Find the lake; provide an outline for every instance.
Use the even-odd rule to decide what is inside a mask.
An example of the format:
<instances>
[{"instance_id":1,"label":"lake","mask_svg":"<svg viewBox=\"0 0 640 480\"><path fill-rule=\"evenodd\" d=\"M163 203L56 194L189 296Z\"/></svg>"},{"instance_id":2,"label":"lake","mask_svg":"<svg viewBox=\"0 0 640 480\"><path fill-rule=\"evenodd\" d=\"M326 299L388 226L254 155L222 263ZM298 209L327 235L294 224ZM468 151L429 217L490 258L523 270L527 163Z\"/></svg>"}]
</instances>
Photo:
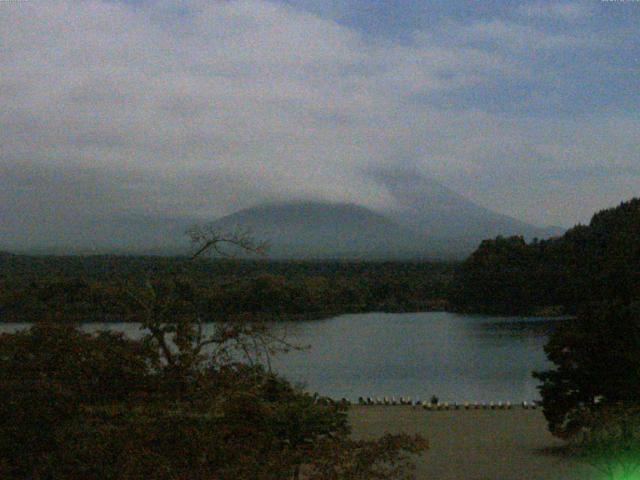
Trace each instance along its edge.
<instances>
[{"instance_id":1,"label":"lake","mask_svg":"<svg viewBox=\"0 0 640 480\"><path fill-rule=\"evenodd\" d=\"M311 346L303 351L296 351L274 358L274 369L296 383L304 384L309 391L336 398L356 399L360 396L409 396L424 399L436 394L441 401L474 402L505 401L518 402L540 398L536 389L537 381L531 377L531 371L549 368L543 350L548 334L561 320L557 319L466 315L442 312L396 314L374 313L344 315L329 319L275 324L278 329L286 329L290 342ZM92 324L83 326L88 331L103 329L122 331L133 337L141 335L136 324ZM29 326L25 324L0 324L0 331L12 331Z\"/></svg>"}]
</instances>

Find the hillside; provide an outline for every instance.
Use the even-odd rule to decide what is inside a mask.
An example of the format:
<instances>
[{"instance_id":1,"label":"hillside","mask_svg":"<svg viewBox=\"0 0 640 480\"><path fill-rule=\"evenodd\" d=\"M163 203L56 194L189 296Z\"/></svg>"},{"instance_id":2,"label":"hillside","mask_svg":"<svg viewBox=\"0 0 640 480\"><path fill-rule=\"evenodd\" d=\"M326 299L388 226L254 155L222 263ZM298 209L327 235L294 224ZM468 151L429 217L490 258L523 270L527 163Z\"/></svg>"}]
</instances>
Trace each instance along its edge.
<instances>
[{"instance_id":1,"label":"hillside","mask_svg":"<svg viewBox=\"0 0 640 480\"><path fill-rule=\"evenodd\" d=\"M320 258L324 257L343 258L399 258L426 255L431 252L427 244L427 238L392 220L383 215L357 205L342 203L329 203L304 201L268 204L242 210L212 223L214 227L222 231L239 229L248 231L256 237L269 243L269 257L306 258Z\"/></svg>"},{"instance_id":2,"label":"hillside","mask_svg":"<svg viewBox=\"0 0 640 480\"><path fill-rule=\"evenodd\" d=\"M640 297L640 199L636 198L612 208L596 213L588 225L579 225L569 230L561 237L544 241L526 243L522 237L500 238L484 241L476 251L464 262L457 273L452 288L451 301L458 309L470 311L487 311L505 313L525 313L542 307L559 306L565 311L572 312L586 302L609 300L627 302Z\"/></svg>"},{"instance_id":3,"label":"hillside","mask_svg":"<svg viewBox=\"0 0 640 480\"><path fill-rule=\"evenodd\" d=\"M395 208L388 210L388 215L396 221L421 234L426 235L433 240L439 239L457 247L462 252L468 254L476 248L482 240L500 235L507 236L520 235L527 239L544 238L561 234L565 231L559 227L542 228L529 224L509 216L497 213L479 205L430 178L415 173L409 174L384 174L379 180L395 200Z\"/></svg>"},{"instance_id":4,"label":"hillside","mask_svg":"<svg viewBox=\"0 0 640 480\"><path fill-rule=\"evenodd\" d=\"M404 176L384 175L379 180L380 194L388 193L388 207L376 211L357 204L302 200L260 204L211 221L205 218L135 213L104 213L99 216L92 216L81 212L73 216L53 216L46 221L31 225L26 217L15 214L8 216L0 243L0 248L22 253L57 254L131 254L179 255L189 252L189 243L184 233L192 224L209 223L221 231L248 230L256 240L270 243L269 256L276 259L363 259L367 260L430 259L462 259L473 251L483 239L498 235L522 235L527 239L548 237L558 232L536 227L507 216L498 214L480 206L434 181L418 175Z\"/></svg>"}]
</instances>

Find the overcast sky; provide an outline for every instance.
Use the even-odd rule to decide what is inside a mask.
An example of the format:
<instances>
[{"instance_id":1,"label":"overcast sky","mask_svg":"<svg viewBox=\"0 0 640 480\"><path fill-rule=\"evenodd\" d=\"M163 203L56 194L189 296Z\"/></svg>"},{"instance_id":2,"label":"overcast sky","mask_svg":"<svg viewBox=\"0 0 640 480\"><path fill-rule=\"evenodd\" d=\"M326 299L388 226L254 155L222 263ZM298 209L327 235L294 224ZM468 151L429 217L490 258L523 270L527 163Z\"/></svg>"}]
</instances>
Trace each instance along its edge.
<instances>
[{"instance_id":1,"label":"overcast sky","mask_svg":"<svg viewBox=\"0 0 640 480\"><path fill-rule=\"evenodd\" d=\"M101 217L123 213L213 218L268 199L307 198L353 202L380 209L392 207L393 198L370 172L384 170L419 171L487 208L536 224L569 226L588 220L593 212L640 194L640 40L640 2L590 0L571 2L468 0L135 1L0 1L0 223L10 230L36 223L63 224L85 216Z\"/></svg>"}]
</instances>

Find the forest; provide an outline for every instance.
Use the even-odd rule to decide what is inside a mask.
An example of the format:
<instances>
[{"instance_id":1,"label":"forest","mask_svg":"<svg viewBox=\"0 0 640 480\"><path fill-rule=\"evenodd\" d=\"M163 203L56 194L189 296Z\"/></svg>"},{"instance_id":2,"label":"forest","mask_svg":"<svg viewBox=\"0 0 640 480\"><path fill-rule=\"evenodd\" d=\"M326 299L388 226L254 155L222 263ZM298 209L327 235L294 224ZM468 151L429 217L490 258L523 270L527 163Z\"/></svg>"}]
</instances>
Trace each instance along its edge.
<instances>
[{"instance_id":1,"label":"forest","mask_svg":"<svg viewBox=\"0 0 640 480\"><path fill-rule=\"evenodd\" d=\"M132 304L130 292L138 289L149 278L156 288L169 290L189 301L196 299L202 316L209 321L239 316L274 320L329 317L337 314L373 311L397 312L442 309L446 308L448 286L453 276L455 264L415 262L279 261L260 260L207 258L192 261L187 257L94 256L36 256L0 254L0 322L40 320L54 312L59 316L76 321L128 321L135 318L136 306Z\"/></svg>"},{"instance_id":2,"label":"forest","mask_svg":"<svg viewBox=\"0 0 640 480\"><path fill-rule=\"evenodd\" d=\"M452 308L461 311L506 314L557 313L574 314L584 303L610 301L627 303L640 297L640 197L595 214L588 225L577 225L566 232L563 236L546 240L534 240L528 244L522 237L498 238L483 241L476 251L456 269L448 297Z\"/></svg>"},{"instance_id":3,"label":"forest","mask_svg":"<svg viewBox=\"0 0 640 480\"><path fill-rule=\"evenodd\" d=\"M86 265L95 259L26 259L3 254L3 260L27 291L25 304L40 302L30 313L38 320L28 330L0 335L0 478L47 480L53 479L82 480L192 479L267 480L402 479L411 477L414 456L429 447L423 437L398 434L367 440L352 440L347 415L348 403L309 394L271 371L268 357L299 347L276 335L257 315L230 315L215 324L213 333L203 333L208 298L199 296L206 291L211 266L190 270L193 261L133 259L133 266L125 260L98 259L101 269ZM122 333L98 332L95 336L81 331L76 322L95 312L108 312L140 323L144 334L141 339L127 339ZM94 274L56 280L53 271L76 275L85 268ZM44 270L53 277L48 285L38 288L35 282ZM200 252L217 244L219 240L206 241ZM123 276L123 271L136 273Z\"/></svg>"}]
</instances>

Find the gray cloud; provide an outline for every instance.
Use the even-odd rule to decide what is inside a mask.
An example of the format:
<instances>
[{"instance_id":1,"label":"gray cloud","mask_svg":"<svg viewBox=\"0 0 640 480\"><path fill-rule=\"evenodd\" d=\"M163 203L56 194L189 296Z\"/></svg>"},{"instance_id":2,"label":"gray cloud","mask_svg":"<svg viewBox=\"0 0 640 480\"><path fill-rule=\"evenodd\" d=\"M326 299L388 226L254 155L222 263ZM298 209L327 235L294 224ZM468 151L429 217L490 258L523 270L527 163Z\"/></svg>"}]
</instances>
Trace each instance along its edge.
<instances>
[{"instance_id":1,"label":"gray cloud","mask_svg":"<svg viewBox=\"0 0 640 480\"><path fill-rule=\"evenodd\" d=\"M5 2L0 26L3 36L0 130L1 211L6 235L23 239L38 223L49 226L37 234L56 236L75 220L127 213L212 218L267 199L308 198L354 202L378 208L390 208L398 200L366 172L397 164L399 155L410 156L413 168L494 209L537 223L573 223L604 202L580 194L570 176L549 181L544 172L551 168L628 168L637 162L638 119L614 112L565 120L492 111L488 97L484 107L467 105L457 91L500 87L506 82L544 81L552 89L558 70L541 75L529 63L526 50L532 41L547 49L596 48L585 34L548 32L527 24L501 20L445 25L441 29L414 32L409 42L365 36L341 23L274 2L242 0L223 2L163 2L133 6L114 2ZM606 199L628 195L628 186L611 184ZM553 198L558 208L539 209L540 197ZM537 151L546 162L528 161L519 153ZM569 5L556 14L576 18L578 11ZM544 12L533 6L520 15L538 17ZM450 105L428 100L437 97L452 99ZM566 195L567 189L576 187L576 194Z\"/></svg>"},{"instance_id":2,"label":"gray cloud","mask_svg":"<svg viewBox=\"0 0 640 480\"><path fill-rule=\"evenodd\" d=\"M517 10L519 14L527 18L531 18L547 20L552 19L558 19L566 21L579 21L592 15L594 10L593 5L587 2L557 2L549 3L539 2L537 3L529 3L521 5Z\"/></svg>"}]
</instances>

